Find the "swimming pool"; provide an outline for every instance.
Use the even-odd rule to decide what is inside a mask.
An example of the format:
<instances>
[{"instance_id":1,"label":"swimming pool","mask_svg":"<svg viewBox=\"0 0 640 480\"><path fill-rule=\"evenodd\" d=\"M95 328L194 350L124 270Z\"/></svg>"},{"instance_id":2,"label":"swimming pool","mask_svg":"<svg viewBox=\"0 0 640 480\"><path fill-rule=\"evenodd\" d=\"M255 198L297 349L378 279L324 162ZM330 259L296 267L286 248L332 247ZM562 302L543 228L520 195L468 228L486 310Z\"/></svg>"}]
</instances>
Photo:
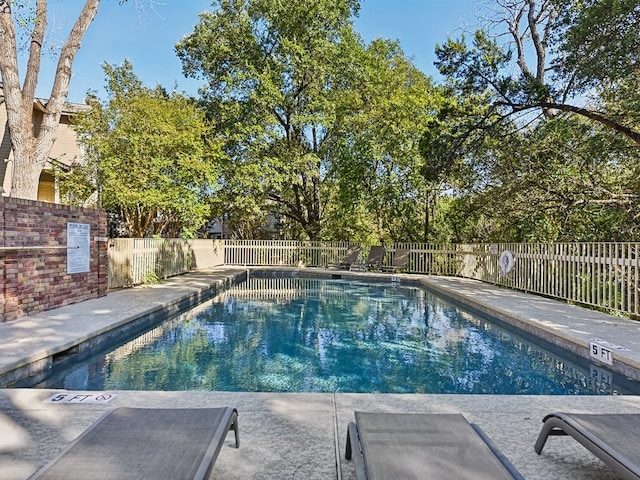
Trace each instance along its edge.
<instances>
[{"instance_id":1,"label":"swimming pool","mask_svg":"<svg viewBox=\"0 0 640 480\"><path fill-rule=\"evenodd\" d=\"M537 395L637 393L640 389L617 374L587 364L582 360L544 347L507 328L449 303L421 288L405 285L350 280L311 278L251 278L197 308L163 323L135 339L81 361L62 362L54 367L49 378L34 386L41 388L64 388L74 390L206 390L229 391L400 393L531 394Z\"/></svg>"}]
</instances>

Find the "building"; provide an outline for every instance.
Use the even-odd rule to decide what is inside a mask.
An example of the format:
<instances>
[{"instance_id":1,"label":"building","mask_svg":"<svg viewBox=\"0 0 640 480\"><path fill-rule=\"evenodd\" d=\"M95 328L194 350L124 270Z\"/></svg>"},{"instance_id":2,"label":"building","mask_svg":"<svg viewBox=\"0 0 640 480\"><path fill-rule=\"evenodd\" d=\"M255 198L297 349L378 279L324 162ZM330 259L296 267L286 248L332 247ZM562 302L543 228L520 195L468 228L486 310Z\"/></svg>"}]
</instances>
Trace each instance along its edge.
<instances>
[{"instance_id":1,"label":"building","mask_svg":"<svg viewBox=\"0 0 640 480\"><path fill-rule=\"evenodd\" d=\"M83 161L83 154L76 141L76 136L71 120L74 115L91 107L84 104L66 103L61 116L56 140L50 153L49 160L40 177L37 200L57 203L59 199L53 172L55 166L63 168L69 168L75 163ZM0 144L0 184L2 196L9 196L12 180L12 161L13 155L7 120L7 113L4 104L4 96L1 81L0 84L0 130L2 134ZM33 107L33 124L35 129L39 128L46 105L47 100L36 98Z\"/></svg>"}]
</instances>

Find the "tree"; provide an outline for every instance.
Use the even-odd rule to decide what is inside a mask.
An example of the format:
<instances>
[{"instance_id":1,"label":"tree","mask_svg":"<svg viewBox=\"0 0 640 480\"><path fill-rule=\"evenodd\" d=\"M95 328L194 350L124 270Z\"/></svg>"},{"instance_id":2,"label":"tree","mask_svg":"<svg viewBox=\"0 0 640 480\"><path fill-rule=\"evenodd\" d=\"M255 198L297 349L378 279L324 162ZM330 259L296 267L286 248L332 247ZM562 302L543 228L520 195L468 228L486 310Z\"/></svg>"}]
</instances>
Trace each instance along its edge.
<instances>
[{"instance_id":1,"label":"tree","mask_svg":"<svg viewBox=\"0 0 640 480\"><path fill-rule=\"evenodd\" d=\"M35 11L27 13L23 18L16 18L16 11L26 7L26 3L15 0L0 0L0 76L2 81L8 120L8 126L14 157L12 185L10 195L19 198L36 199L39 178L56 138L57 130L62 110L68 94L69 85L72 74L72 65L86 31L97 13L100 0L86 0L84 5L60 50L53 84L40 125L33 125L33 108L47 26L47 0L36 0ZM29 48L24 79L21 86L18 65L17 23L29 29ZM121 4L128 0L120 0Z\"/></svg>"},{"instance_id":2,"label":"tree","mask_svg":"<svg viewBox=\"0 0 640 480\"><path fill-rule=\"evenodd\" d=\"M557 51L562 60L555 76L574 86L575 91L588 94L595 92L597 100L596 107L609 118L635 132L640 131L640 44L637 40L640 36L640 4L634 0L610 0L596 1L590 0L577 3L560 0L556 0L559 6L560 22L566 35L557 38ZM634 139L638 145L638 135Z\"/></svg>"},{"instance_id":3,"label":"tree","mask_svg":"<svg viewBox=\"0 0 640 480\"><path fill-rule=\"evenodd\" d=\"M375 243L382 240L392 242L417 240L420 236L423 215L420 199L424 197L428 188L421 173L423 161L419 148L422 132L442 102L442 91L434 87L429 79L408 60L397 42L376 39L358 57L351 60L358 67L350 87L336 101L337 121L331 149L334 160L330 173L337 187L332 198L336 212L341 212L337 219L332 219L333 225L342 226L343 233L351 235L353 231L344 227L368 221Z\"/></svg>"},{"instance_id":4,"label":"tree","mask_svg":"<svg viewBox=\"0 0 640 480\"><path fill-rule=\"evenodd\" d=\"M47 23L47 1L37 0L33 29L30 36L29 53L24 81L21 87L18 69L18 53L13 13L16 2L9 0L0 0L0 74L2 78L10 137L14 152L13 178L10 196L36 200L39 177L55 140L62 109L67 96L72 72L71 68L75 56L80 46L80 42L97 12L99 0L87 0L66 41L61 49L52 90L40 125L33 126L33 108Z\"/></svg>"},{"instance_id":5,"label":"tree","mask_svg":"<svg viewBox=\"0 0 640 480\"><path fill-rule=\"evenodd\" d=\"M510 142L493 151L497 159L485 178L488 186L480 192L468 196L469 203L466 207L475 219L474 236L483 241L545 242L550 241L634 241L640 230L640 181L640 159L636 150L612 131L579 117L567 118L560 116L543 124L534 131L511 136Z\"/></svg>"},{"instance_id":6,"label":"tree","mask_svg":"<svg viewBox=\"0 0 640 480\"><path fill-rule=\"evenodd\" d=\"M188 98L180 94L166 92L160 86L153 89L143 87L128 61L119 67L104 65L107 78L108 103L101 104L94 98L91 111L79 116L77 128L80 142L86 149L95 173L90 173L87 180L95 179L102 207L110 211L119 213L126 227L126 234L136 237L159 235L172 236L193 236L210 217L209 198L217 189L217 165L222 155L219 143L212 139L211 130L204 118L204 113Z\"/></svg>"},{"instance_id":7,"label":"tree","mask_svg":"<svg viewBox=\"0 0 640 480\"><path fill-rule=\"evenodd\" d=\"M583 0L579 2L564 0L554 0L559 12L560 31L567 33L557 38L558 45L557 50L564 60L559 65L559 75L571 79L576 89L583 90L604 83L611 84L632 76L637 76L640 63L640 4L635 0Z\"/></svg>"},{"instance_id":8,"label":"tree","mask_svg":"<svg viewBox=\"0 0 640 480\"><path fill-rule=\"evenodd\" d=\"M640 147L640 130L627 120L599 110L593 106L579 104L580 97L589 81L597 81L593 71L583 67L584 62L574 65L571 59L583 52L574 38L583 38L578 30L583 29L582 34L586 33L592 23L579 21L599 7L601 2L581 2L586 8L573 7L574 3L565 1L516 0L499 3L504 15L495 22L506 27L514 47L498 44L497 39L482 30L476 31L472 48L467 47L465 39L451 40L436 48L438 68L460 92L484 92L490 95L494 112L499 113L503 119L512 118L541 109L548 119L560 112L576 114L597 122L623 135ZM602 59L600 63L603 67L608 65L606 57L625 58L628 65L634 65L636 49L626 50L626 42L640 34L639 22L633 23L638 14L637 7L625 9L622 14L609 17L598 16L611 30L623 18L629 30L624 33L624 40L596 49L592 56ZM512 75L510 67L514 54L520 75ZM631 4L622 0L607 0L608 5L624 3L627 7ZM529 68L527 58L534 58L535 68ZM595 47L608 40L598 36L600 44L591 42ZM613 55L609 48L617 49ZM598 31L607 30L602 26ZM551 50L555 55L550 58Z\"/></svg>"},{"instance_id":9,"label":"tree","mask_svg":"<svg viewBox=\"0 0 640 480\"><path fill-rule=\"evenodd\" d=\"M439 234L461 241L577 241L632 240L638 229L640 117L639 76L637 58L638 15L638 2L621 0L585 1L498 0L498 10L489 23L494 30L476 32L470 45L462 38L437 47L438 67L447 78L446 86L453 94L438 116L440 132L428 129L424 140L427 151L457 156L456 173L459 165L465 165L470 176L440 203L447 216L437 218ZM503 42L505 33L511 42Z\"/></svg>"},{"instance_id":10,"label":"tree","mask_svg":"<svg viewBox=\"0 0 640 480\"><path fill-rule=\"evenodd\" d=\"M350 57L349 48L357 45L350 19L360 6L356 0L317 0L302 2L282 2L278 0L251 0L247 1L219 0L214 3L214 11L203 13L193 32L175 45L186 75L206 79L207 85L201 90L212 118L217 118L227 140L226 149L231 160L225 178L225 185L233 189L235 199L244 194L256 200L251 208L266 211L289 223L291 235L315 240L320 238L326 197L325 182L329 154L327 148L333 132L335 121L333 98L344 86L344 78L353 67L344 59Z\"/></svg>"}]
</instances>

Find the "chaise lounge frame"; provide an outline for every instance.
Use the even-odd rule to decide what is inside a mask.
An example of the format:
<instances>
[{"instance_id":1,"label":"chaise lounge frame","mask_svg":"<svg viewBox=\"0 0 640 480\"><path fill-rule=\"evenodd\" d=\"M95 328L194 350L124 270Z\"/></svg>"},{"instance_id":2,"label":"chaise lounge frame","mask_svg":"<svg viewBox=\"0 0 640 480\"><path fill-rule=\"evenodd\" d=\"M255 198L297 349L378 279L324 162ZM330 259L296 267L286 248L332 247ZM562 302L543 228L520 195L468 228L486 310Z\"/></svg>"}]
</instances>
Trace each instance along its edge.
<instances>
[{"instance_id":1,"label":"chaise lounge frame","mask_svg":"<svg viewBox=\"0 0 640 480\"><path fill-rule=\"evenodd\" d=\"M386 252L385 246L372 246L369 251L367 259L364 263L355 263L351 265L350 270L363 271L368 271L374 269L379 269L383 262Z\"/></svg>"},{"instance_id":2,"label":"chaise lounge frame","mask_svg":"<svg viewBox=\"0 0 640 480\"><path fill-rule=\"evenodd\" d=\"M391 265L381 265L380 268L383 271L388 272L395 273L406 268L408 263L410 251L409 249L403 249L399 248L395 250Z\"/></svg>"},{"instance_id":3,"label":"chaise lounge frame","mask_svg":"<svg viewBox=\"0 0 640 480\"><path fill-rule=\"evenodd\" d=\"M354 264L358 261L361 251L361 246L350 246L347 250L343 259L340 261L327 265L328 268L335 268L348 270Z\"/></svg>"},{"instance_id":4,"label":"chaise lounge frame","mask_svg":"<svg viewBox=\"0 0 640 480\"><path fill-rule=\"evenodd\" d=\"M357 480L369 480L399 478L478 480L523 479L521 475L478 426L470 423L460 414L384 413L355 412L355 421L349 424L347 433L345 457L348 461L353 458Z\"/></svg>"},{"instance_id":5,"label":"chaise lounge frame","mask_svg":"<svg viewBox=\"0 0 640 480\"><path fill-rule=\"evenodd\" d=\"M556 412L545 416L543 420L543 426L534 447L537 454L541 454L548 436L567 435L572 437L620 475L625 480L640 480L640 414L580 414Z\"/></svg>"},{"instance_id":6,"label":"chaise lounge frame","mask_svg":"<svg viewBox=\"0 0 640 480\"><path fill-rule=\"evenodd\" d=\"M97 479L104 480L119 480L126 478L157 480L204 480L208 478L228 433L233 429L235 436L235 447L239 449L238 415L236 409L229 407L215 408L171 409L143 408L117 408L104 415L63 450L54 460L37 472L30 478L42 480L56 479L75 480Z\"/></svg>"}]
</instances>

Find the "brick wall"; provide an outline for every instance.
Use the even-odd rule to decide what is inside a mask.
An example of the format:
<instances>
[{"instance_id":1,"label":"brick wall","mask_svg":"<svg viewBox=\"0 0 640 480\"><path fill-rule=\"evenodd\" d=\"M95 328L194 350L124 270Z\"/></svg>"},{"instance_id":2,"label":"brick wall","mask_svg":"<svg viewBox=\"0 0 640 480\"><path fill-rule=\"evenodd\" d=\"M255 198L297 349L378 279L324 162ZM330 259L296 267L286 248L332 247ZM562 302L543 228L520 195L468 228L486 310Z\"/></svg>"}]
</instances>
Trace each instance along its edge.
<instances>
[{"instance_id":1,"label":"brick wall","mask_svg":"<svg viewBox=\"0 0 640 480\"><path fill-rule=\"evenodd\" d=\"M106 217L103 211L95 209L87 209L6 197L0 197L0 248L0 288L0 321L10 321L19 317L106 295L108 282L107 262ZM67 248L41 248L44 247L67 247L67 222L90 225L89 246L89 272L67 274ZM17 247L12 250L5 247Z\"/></svg>"}]
</instances>

